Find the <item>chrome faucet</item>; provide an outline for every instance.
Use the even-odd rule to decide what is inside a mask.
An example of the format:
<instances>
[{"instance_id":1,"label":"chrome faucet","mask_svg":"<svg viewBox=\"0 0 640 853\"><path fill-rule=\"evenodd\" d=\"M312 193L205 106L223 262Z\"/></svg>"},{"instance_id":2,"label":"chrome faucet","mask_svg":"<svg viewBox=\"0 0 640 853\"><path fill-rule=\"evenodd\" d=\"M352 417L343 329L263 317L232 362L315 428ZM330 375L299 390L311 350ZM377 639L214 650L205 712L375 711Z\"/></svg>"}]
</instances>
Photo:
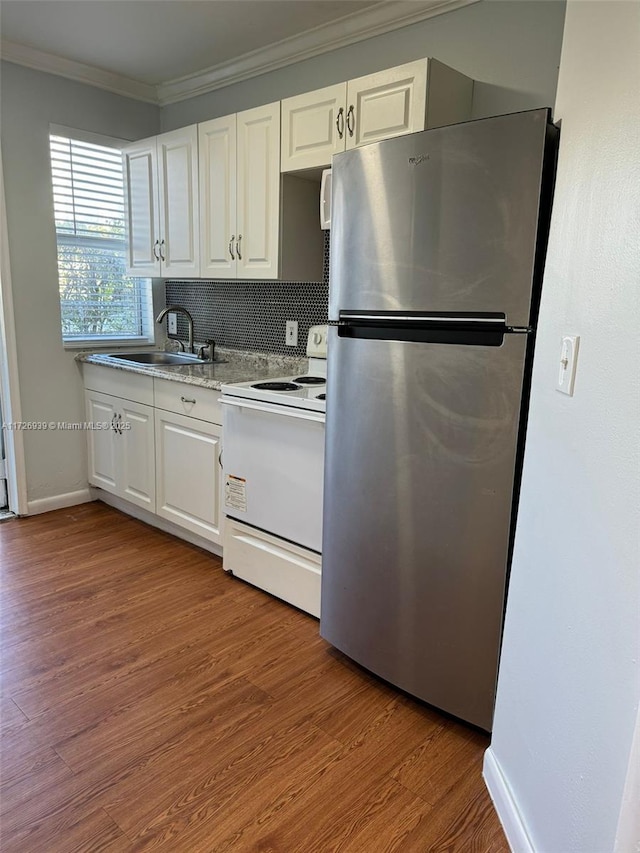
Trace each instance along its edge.
<instances>
[{"instance_id":1,"label":"chrome faucet","mask_svg":"<svg viewBox=\"0 0 640 853\"><path fill-rule=\"evenodd\" d=\"M189 333L188 342L189 352L194 354L194 322L192 317L188 310L181 306L177 305L170 305L161 311L156 319L157 324L162 322L167 314L173 312L180 312L185 316L188 322L188 327Z\"/></svg>"}]
</instances>

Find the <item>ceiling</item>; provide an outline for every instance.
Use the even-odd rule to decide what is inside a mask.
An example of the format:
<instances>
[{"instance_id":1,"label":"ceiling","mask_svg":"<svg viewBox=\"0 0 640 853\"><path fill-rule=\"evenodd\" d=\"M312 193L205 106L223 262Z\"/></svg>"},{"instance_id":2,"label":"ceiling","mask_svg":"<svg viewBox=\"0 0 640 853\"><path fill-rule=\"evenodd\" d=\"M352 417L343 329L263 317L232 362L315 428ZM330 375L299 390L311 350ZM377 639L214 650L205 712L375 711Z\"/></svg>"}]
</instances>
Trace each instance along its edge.
<instances>
[{"instance_id":1,"label":"ceiling","mask_svg":"<svg viewBox=\"0 0 640 853\"><path fill-rule=\"evenodd\" d=\"M0 13L4 59L81 80L149 101L165 103L215 88L368 37L464 5L470 0L273 0L1 0Z\"/></svg>"}]
</instances>

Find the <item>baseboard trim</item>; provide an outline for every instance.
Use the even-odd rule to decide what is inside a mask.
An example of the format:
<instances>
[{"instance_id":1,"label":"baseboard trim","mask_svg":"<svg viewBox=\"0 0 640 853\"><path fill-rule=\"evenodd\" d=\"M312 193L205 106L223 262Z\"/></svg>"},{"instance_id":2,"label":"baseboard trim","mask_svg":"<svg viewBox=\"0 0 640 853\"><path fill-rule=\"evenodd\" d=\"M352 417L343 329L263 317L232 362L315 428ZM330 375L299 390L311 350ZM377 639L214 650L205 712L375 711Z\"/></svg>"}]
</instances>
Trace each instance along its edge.
<instances>
[{"instance_id":1,"label":"baseboard trim","mask_svg":"<svg viewBox=\"0 0 640 853\"><path fill-rule=\"evenodd\" d=\"M98 488L92 488L93 497L116 509L164 532L168 533L199 547L213 554L218 557L222 557L222 547L176 525L138 506Z\"/></svg>"},{"instance_id":2,"label":"baseboard trim","mask_svg":"<svg viewBox=\"0 0 640 853\"><path fill-rule=\"evenodd\" d=\"M46 498L32 500L27 502L27 515L32 515L39 514L80 504L93 501L94 499L88 487L87 488Z\"/></svg>"},{"instance_id":3,"label":"baseboard trim","mask_svg":"<svg viewBox=\"0 0 640 853\"><path fill-rule=\"evenodd\" d=\"M483 766L483 777L511 849L515 853L534 853L534 848L512 792L491 747L485 751Z\"/></svg>"}]
</instances>

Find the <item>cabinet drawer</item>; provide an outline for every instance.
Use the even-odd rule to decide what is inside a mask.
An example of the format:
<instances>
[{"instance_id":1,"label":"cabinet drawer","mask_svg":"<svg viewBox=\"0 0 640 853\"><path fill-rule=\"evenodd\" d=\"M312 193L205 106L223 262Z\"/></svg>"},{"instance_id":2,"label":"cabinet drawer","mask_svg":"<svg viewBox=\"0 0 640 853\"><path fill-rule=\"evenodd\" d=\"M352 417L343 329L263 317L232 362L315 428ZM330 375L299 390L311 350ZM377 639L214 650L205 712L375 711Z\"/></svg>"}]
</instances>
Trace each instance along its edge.
<instances>
[{"instance_id":1,"label":"cabinet drawer","mask_svg":"<svg viewBox=\"0 0 640 853\"><path fill-rule=\"evenodd\" d=\"M123 370L84 363L83 368L83 376L85 388L103 393L153 406L153 377L133 373Z\"/></svg>"},{"instance_id":2,"label":"cabinet drawer","mask_svg":"<svg viewBox=\"0 0 640 853\"><path fill-rule=\"evenodd\" d=\"M154 379L155 407L196 418L213 423L222 424L222 413L219 401L219 391L189 384L168 380Z\"/></svg>"},{"instance_id":3,"label":"cabinet drawer","mask_svg":"<svg viewBox=\"0 0 640 853\"><path fill-rule=\"evenodd\" d=\"M316 617L320 617L321 577L321 556L257 529L243 524L231 518L226 518L223 539L223 568L238 577L292 604Z\"/></svg>"}]
</instances>

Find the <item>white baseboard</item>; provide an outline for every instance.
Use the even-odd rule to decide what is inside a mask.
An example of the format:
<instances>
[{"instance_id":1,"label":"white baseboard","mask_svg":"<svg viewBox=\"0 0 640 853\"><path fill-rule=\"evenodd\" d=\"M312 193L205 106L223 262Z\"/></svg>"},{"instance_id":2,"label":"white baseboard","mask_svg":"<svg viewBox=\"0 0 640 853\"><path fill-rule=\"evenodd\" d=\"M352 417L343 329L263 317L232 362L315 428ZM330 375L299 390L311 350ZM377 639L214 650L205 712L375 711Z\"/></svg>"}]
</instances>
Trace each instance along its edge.
<instances>
[{"instance_id":1,"label":"white baseboard","mask_svg":"<svg viewBox=\"0 0 640 853\"><path fill-rule=\"evenodd\" d=\"M94 499L88 487L80 490L50 497L28 501L27 504L27 515L33 515L51 511L93 501Z\"/></svg>"},{"instance_id":2,"label":"white baseboard","mask_svg":"<svg viewBox=\"0 0 640 853\"><path fill-rule=\"evenodd\" d=\"M91 489L93 497L120 511L163 531L186 541L220 557L222 556L222 547L178 526L145 509L100 489Z\"/></svg>"},{"instance_id":3,"label":"white baseboard","mask_svg":"<svg viewBox=\"0 0 640 853\"><path fill-rule=\"evenodd\" d=\"M515 853L534 853L534 848L521 815L516 801L492 749L490 747L485 751L483 767L483 777L511 849Z\"/></svg>"}]
</instances>

